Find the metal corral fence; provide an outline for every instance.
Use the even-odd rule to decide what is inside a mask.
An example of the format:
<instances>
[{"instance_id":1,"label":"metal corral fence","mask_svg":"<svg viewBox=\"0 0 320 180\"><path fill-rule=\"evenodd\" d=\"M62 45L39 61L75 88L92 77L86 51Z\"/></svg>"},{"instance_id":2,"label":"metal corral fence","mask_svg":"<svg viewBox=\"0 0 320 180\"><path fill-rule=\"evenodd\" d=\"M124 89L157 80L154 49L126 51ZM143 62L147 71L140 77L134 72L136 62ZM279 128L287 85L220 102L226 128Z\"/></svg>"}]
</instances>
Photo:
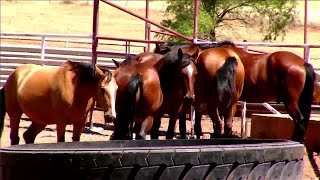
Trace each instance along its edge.
<instances>
[{"instance_id":1,"label":"metal corral fence","mask_svg":"<svg viewBox=\"0 0 320 180\"><path fill-rule=\"evenodd\" d=\"M91 50L92 39L92 35L50 34L13 33L12 33L1 33L0 39L2 40L0 52L0 87L2 87L13 70L20 65L29 63L56 67L66 60L88 62L92 62L92 48ZM144 50L147 45L145 41L134 40L116 39L110 38L109 41L101 42L99 44L99 51L104 52L104 53L99 54L97 64L100 67L113 71L115 66L111 59L122 60L127 55L134 55L144 51ZM243 46L243 48L248 49L248 47L288 47L301 48L308 47L308 51L313 48L320 48L320 45L307 45L303 44L299 45L267 43L247 43L239 42L235 45ZM263 105L249 103L248 105L248 114L259 112L268 112ZM310 57L311 62L319 61L313 64L320 64L320 58L318 57ZM284 110L283 106L274 104L273 107L280 111L280 112ZM152 43L163 43L163 41L149 41ZM320 67L315 66L316 70L320 71Z\"/></svg>"}]
</instances>

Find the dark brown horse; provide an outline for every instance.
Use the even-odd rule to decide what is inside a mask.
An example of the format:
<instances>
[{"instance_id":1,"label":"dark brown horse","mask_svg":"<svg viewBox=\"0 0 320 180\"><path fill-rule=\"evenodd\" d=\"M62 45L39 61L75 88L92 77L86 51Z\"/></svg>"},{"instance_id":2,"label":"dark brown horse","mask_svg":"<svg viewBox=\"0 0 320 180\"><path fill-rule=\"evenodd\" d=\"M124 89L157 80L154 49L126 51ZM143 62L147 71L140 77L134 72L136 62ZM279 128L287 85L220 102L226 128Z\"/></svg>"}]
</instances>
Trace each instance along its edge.
<instances>
[{"instance_id":1,"label":"dark brown horse","mask_svg":"<svg viewBox=\"0 0 320 180\"><path fill-rule=\"evenodd\" d=\"M198 72L195 83L195 96L196 96L194 104L195 110L195 135L199 138L202 132L201 125L201 117L204 113L208 114L212 121L213 121L214 137L221 137L223 133L224 137L232 137L232 124L234 115L236 111L237 103L242 93L244 81L244 68L239 57L238 57L236 53L231 50L224 48L212 48L201 52L196 60L196 65ZM221 117L224 121L224 126L223 128Z\"/></svg>"},{"instance_id":2,"label":"dark brown horse","mask_svg":"<svg viewBox=\"0 0 320 180\"><path fill-rule=\"evenodd\" d=\"M9 77L5 85L1 90L1 101L0 118L1 126L0 128L2 131L5 113L7 112L10 119L10 123L11 131L10 136L12 145L18 144L20 139L18 134L20 118L24 112L31 120L32 123L23 136L26 143L33 143L37 135L45 128L47 124L57 124L57 141L61 142L65 141L65 127L69 124L73 124L73 141L79 141L82 130L85 124L86 118L95 97L107 114L115 115L115 100L114 96L117 90L117 84L110 71L106 71L105 75L98 67L86 63L66 61L59 68L51 68L43 66L29 64L18 67Z\"/></svg>"},{"instance_id":3,"label":"dark brown horse","mask_svg":"<svg viewBox=\"0 0 320 180\"><path fill-rule=\"evenodd\" d=\"M306 128L310 117L312 100L314 88L315 74L312 65L306 62L300 57L293 53L285 51L281 51L265 54L255 54L249 53L240 48L236 47L232 42L226 41L219 44L219 46L230 49L236 52L240 58L245 68L245 83L241 99L248 102L263 102L278 101L283 102L287 110L287 111L294 121L295 127L292 140L303 142Z\"/></svg>"},{"instance_id":4,"label":"dark brown horse","mask_svg":"<svg viewBox=\"0 0 320 180\"><path fill-rule=\"evenodd\" d=\"M112 139L132 139L132 133L131 129L133 125L136 136L136 139L145 139L145 136L150 132L153 122L153 117L158 114L163 101L163 97L159 77L157 71L152 66L140 63L136 60L132 60L129 55L120 65L117 61L113 61L118 68L114 72L114 76L118 85L116 108L117 116L114 123L115 129Z\"/></svg>"},{"instance_id":5,"label":"dark brown horse","mask_svg":"<svg viewBox=\"0 0 320 180\"><path fill-rule=\"evenodd\" d=\"M161 108L161 112L157 118L155 119L151 134L151 139L158 139L162 115L166 113L169 114L170 119L169 122L169 126L166 135L166 139L173 139L176 121L179 118L180 125L186 125L180 122L185 121L185 115L186 107L191 106L191 104L194 100L194 84L195 78L197 71L196 67L193 61L194 57L183 53L181 49L177 50L171 51L164 55L153 53L147 52L139 54L136 58L142 63L147 64L154 66L157 70L160 78L161 86L163 92L164 98L163 104ZM185 127L179 127L183 130L180 133L182 138L186 138Z\"/></svg>"}]
</instances>

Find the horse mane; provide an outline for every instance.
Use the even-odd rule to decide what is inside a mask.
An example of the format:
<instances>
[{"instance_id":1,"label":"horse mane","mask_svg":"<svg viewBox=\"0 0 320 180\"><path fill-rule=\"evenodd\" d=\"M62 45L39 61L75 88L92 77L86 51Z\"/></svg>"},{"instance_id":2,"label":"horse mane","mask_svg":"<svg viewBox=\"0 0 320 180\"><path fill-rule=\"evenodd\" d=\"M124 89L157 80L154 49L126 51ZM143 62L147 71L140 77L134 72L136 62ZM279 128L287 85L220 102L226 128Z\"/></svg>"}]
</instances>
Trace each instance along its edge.
<instances>
[{"instance_id":1,"label":"horse mane","mask_svg":"<svg viewBox=\"0 0 320 180\"><path fill-rule=\"evenodd\" d=\"M164 61L164 64L162 68L168 68L170 70L175 70L172 68L176 68L181 69L187 66L191 63L191 59L189 58L182 58L182 59L179 64L177 64L178 58L178 50L174 50L169 52L163 57ZM187 55L186 53L185 55Z\"/></svg>"},{"instance_id":2,"label":"horse mane","mask_svg":"<svg viewBox=\"0 0 320 180\"><path fill-rule=\"evenodd\" d=\"M223 40L225 41L221 41L217 43L217 47L220 47L224 45L230 45L234 47L235 47L235 46L234 42L233 42L229 40Z\"/></svg>"},{"instance_id":3,"label":"horse mane","mask_svg":"<svg viewBox=\"0 0 320 180\"><path fill-rule=\"evenodd\" d=\"M188 43L177 43L171 42L167 42L163 44L156 44L156 47L153 52L156 53L164 55L169 52L175 50L179 49L177 48L183 48L188 47L191 45Z\"/></svg>"},{"instance_id":4,"label":"horse mane","mask_svg":"<svg viewBox=\"0 0 320 180\"><path fill-rule=\"evenodd\" d=\"M190 59L192 58L182 58L182 60L177 60L179 59L178 54L178 50L173 50L164 55L159 61L160 63L162 60L162 65L158 66L161 68L159 70L158 68L160 79L161 83L161 87L163 87L165 83L174 83L174 81L172 81L172 77L173 77L175 73L177 73L179 69L182 69L190 64L192 60ZM183 56L189 56L191 55L183 54Z\"/></svg>"},{"instance_id":5,"label":"horse mane","mask_svg":"<svg viewBox=\"0 0 320 180\"><path fill-rule=\"evenodd\" d=\"M71 69L68 70L74 71L77 74L78 78L78 83L81 84L89 84L95 82L96 82L97 78L96 73L96 69L95 65L89 63L81 62L74 62L69 60L65 63L69 66L71 66Z\"/></svg>"}]
</instances>

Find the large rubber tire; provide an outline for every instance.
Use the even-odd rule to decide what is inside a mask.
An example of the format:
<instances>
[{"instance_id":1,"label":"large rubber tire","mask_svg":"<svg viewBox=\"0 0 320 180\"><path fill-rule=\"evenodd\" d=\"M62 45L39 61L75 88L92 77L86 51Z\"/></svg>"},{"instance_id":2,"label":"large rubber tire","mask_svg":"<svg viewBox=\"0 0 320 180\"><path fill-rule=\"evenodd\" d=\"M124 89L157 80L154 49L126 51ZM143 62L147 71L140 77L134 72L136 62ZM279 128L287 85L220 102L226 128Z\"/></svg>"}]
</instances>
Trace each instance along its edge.
<instances>
[{"instance_id":1,"label":"large rubber tire","mask_svg":"<svg viewBox=\"0 0 320 180\"><path fill-rule=\"evenodd\" d=\"M139 179L137 180L150 179L174 180L181 179L253 179L302 179L302 170L304 150L304 146L299 143L285 140L225 139L212 139L210 140L168 140L158 141L154 140L148 141L124 141L90 142L21 145L4 148L0 150L0 179L5 180L22 180L73 179L77 180L82 179Z\"/></svg>"}]
</instances>

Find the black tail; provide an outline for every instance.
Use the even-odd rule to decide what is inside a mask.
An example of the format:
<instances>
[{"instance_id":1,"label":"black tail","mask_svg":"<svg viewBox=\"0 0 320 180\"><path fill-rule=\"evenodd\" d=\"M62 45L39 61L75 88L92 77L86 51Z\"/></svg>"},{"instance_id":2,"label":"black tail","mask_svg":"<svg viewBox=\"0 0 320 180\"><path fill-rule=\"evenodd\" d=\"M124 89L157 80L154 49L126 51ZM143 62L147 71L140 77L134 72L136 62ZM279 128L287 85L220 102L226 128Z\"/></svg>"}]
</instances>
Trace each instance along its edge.
<instances>
[{"instance_id":1,"label":"black tail","mask_svg":"<svg viewBox=\"0 0 320 180\"><path fill-rule=\"evenodd\" d=\"M231 57L227 58L223 66L219 69L218 70L216 74L217 86L217 93L220 104L223 101L227 101L223 103L229 105L230 105L232 101L233 97L236 93L235 80L235 73L238 63L237 64L237 59L234 57Z\"/></svg>"},{"instance_id":2,"label":"black tail","mask_svg":"<svg viewBox=\"0 0 320 180\"><path fill-rule=\"evenodd\" d=\"M5 99L5 87L3 87L0 91L0 139L1 137L4 125L4 120L6 112Z\"/></svg>"},{"instance_id":3,"label":"black tail","mask_svg":"<svg viewBox=\"0 0 320 180\"><path fill-rule=\"evenodd\" d=\"M139 74L132 75L129 80L128 85L128 105L129 103L128 118L130 119L129 124L131 124L131 128L130 126L131 132L131 137L133 132L132 125L133 123L134 122L130 121L134 119L135 108L136 100L136 96L139 89L139 87L141 92L142 90L142 75L138 73Z\"/></svg>"},{"instance_id":4,"label":"black tail","mask_svg":"<svg viewBox=\"0 0 320 180\"><path fill-rule=\"evenodd\" d=\"M304 120L304 124L307 125L309 119L310 119L312 100L313 100L314 82L316 78L316 74L315 73L312 65L308 63L305 63L306 75L306 77L304 87L302 92L299 97L299 101L298 104L299 108Z\"/></svg>"}]
</instances>

